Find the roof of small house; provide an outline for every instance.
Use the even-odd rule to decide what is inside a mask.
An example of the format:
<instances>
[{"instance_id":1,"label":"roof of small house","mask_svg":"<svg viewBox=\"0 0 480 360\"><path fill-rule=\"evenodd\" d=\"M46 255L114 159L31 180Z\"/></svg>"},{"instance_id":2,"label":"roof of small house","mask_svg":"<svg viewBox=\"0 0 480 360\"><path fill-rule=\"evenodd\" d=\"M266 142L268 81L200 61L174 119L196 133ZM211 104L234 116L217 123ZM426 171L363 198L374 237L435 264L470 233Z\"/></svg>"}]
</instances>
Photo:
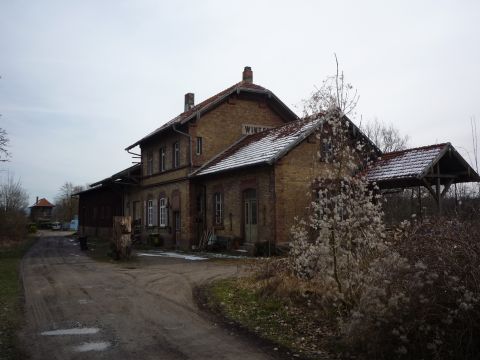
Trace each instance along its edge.
<instances>
[{"instance_id":1,"label":"roof of small house","mask_svg":"<svg viewBox=\"0 0 480 360\"><path fill-rule=\"evenodd\" d=\"M37 207L50 207L52 208L56 206L51 203L45 198L40 198L36 203L31 206L30 207L30 208Z\"/></svg>"},{"instance_id":2,"label":"roof of small house","mask_svg":"<svg viewBox=\"0 0 480 360\"><path fill-rule=\"evenodd\" d=\"M231 146L198 169L191 175L195 176L199 176L251 166L263 164L271 164L283 156L312 133L322 122L322 117L317 119L301 120L291 122L279 127L271 129L255 134L245 136Z\"/></svg>"},{"instance_id":3,"label":"roof of small house","mask_svg":"<svg viewBox=\"0 0 480 360\"><path fill-rule=\"evenodd\" d=\"M167 129L176 125L181 125L209 111L213 108L227 99L231 95L235 93L239 94L244 93L262 94L274 101L293 119L298 119L297 115L290 109L271 91L259 85L245 81L240 81L232 86L201 102L190 109L180 114L128 147L124 150L129 150Z\"/></svg>"},{"instance_id":4,"label":"roof of small house","mask_svg":"<svg viewBox=\"0 0 480 360\"><path fill-rule=\"evenodd\" d=\"M375 161L367 171L367 180L380 183L391 184L393 188L401 185L410 186L422 185L422 178L429 176L433 177L438 175L434 169L435 165L439 164L440 170L440 175L442 184L451 179L456 182L479 181L479 176L449 142L438 144L408 149L384 154Z\"/></svg>"}]
</instances>

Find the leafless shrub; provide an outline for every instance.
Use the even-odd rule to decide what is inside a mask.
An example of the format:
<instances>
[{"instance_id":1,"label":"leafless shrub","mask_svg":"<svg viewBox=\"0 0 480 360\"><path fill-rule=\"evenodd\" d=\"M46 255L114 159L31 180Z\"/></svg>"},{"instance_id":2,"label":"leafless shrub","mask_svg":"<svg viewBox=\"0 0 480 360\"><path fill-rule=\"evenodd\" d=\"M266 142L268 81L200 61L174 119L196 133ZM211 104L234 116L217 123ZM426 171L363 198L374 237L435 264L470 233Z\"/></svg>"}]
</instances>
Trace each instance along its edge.
<instances>
[{"instance_id":1,"label":"leafless shrub","mask_svg":"<svg viewBox=\"0 0 480 360\"><path fill-rule=\"evenodd\" d=\"M345 342L353 353L360 354L366 358L389 359L393 358L416 359L478 359L480 355L480 347L477 340L480 336L480 249L479 234L480 226L477 222L439 219L431 223L418 224L411 226L394 238L389 258L379 258L364 279L368 285L360 295L355 308L341 322Z\"/></svg>"},{"instance_id":2,"label":"leafless shrub","mask_svg":"<svg viewBox=\"0 0 480 360\"><path fill-rule=\"evenodd\" d=\"M0 241L14 240L18 240L24 236L26 231L26 215L25 211L28 204L28 197L19 180L15 180L13 176L8 176L5 182L0 184Z\"/></svg>"}]
</instances>

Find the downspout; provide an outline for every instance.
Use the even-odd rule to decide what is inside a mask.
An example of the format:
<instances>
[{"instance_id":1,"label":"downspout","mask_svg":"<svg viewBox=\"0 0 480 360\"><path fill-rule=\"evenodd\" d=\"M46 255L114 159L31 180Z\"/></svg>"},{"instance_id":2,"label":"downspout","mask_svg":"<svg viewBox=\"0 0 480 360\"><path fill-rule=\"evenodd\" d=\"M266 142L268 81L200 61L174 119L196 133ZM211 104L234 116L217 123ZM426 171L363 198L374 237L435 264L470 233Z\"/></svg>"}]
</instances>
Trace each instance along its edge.
<instances>
[{"instance_id":1,"label":"downspout","mask_svg":"<svg viewBox=\"0 0 480 360\"><path fill-rule=\"evenodd\" d=\"M173 130L178 133L187 137L188 137L189 141L189 165L191 169L193 163L192 156L192 143L191 135L190 135L187 133L181 131L177 129L176 128L174 123L172 126L172 128Z\"/></svg>"}]
</instances>

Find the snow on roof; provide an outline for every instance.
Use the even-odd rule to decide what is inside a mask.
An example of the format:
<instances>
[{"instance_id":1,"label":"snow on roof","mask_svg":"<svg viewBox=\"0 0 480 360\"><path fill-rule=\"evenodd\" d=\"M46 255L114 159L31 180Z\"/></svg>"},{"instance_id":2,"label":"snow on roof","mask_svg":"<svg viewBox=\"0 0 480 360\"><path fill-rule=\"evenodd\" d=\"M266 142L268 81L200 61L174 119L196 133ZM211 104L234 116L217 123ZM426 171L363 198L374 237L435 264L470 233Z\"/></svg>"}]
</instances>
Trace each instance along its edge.
<instances>
[{"instance_id":1,"label":"snow on roof","mask_svg":"<svg viewBox=\"0 0 480 360\"><path fill-rule=\"evenodd\" d=\"M394 179L415 178L423 174L426 169L433 164L444 148L450 144L448 143L427 146L383 154L372 166L367 172L367 179L370 181L381 181Z\"/></svg>"},{"instance_id":2,"label":"snow on roof","mask_svg":"<svg viewBox=\"0 0 480 360\"><path fill-rule=\"evenodd\" d=\"M198 176L255 165L268 163L269 165L279 158L304 139L321 123L321 119L313 120L299 120L288 123L282 126L252 135L246 136L241 139L216 157L197 170L193 175Z\"/></svg>"}]
</instances>

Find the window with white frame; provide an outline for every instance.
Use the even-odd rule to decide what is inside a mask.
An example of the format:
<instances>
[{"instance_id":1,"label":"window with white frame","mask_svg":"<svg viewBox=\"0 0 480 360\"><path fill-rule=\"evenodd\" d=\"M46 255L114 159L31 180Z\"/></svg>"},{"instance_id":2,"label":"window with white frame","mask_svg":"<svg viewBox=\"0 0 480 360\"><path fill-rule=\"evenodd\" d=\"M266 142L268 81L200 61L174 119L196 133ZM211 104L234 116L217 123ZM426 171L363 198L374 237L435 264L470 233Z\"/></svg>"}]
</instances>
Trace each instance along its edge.
<instances>
[{"instance_id":1,"label":"window with white frame","mask_svg":"<svg viewBox=\"0 0 480 360\"><path fill-rule=\"evenodd\" d=\"M149 226L153 226L154 224L154 211L153 200L148 200L147 205L147 225Z\"/></svg>"},{"instance_id":2,"label":"window with white frame","mask_svg":"<svg viewBox=\"0 0 480 360\"><path fill-rule=\"evenodd\" d=\"M167 199L163 197L159 199L159 226L162 227L167 227L168 223L168 218Z\"/></svg>"},{"instance_id":3,"label":"window with white frame","mask_svg":"<svg viewBox=\"0 0 480 360\"><path fill-rule=\"evenodd\" d=\"M202 137L197 137L196 140L196 155L201 155L202 153L203 141Z\"/></svg>"},{"instance_id":4,"label":"window with white frame","mask_svg":"<svg viewBox=\"0 0 480 360\"><path fill-rule=\"evenodd\" d=\"M152 152L148 152L147 154L146 165L146 175L148 176L153 174L153 154Z\"/></svg>"},{"instance_id":5,"label":"window with white frame","mask_svg":"<svg viewBox=\"0 0 480 360\"><path fill-rule=\"evenodd\" d=\"M214 199L215 219L215 225L223 225L224 209L223 198L223 194L219 192L218 192L214 194Z\"/></svg>"},{"instance_id":6,"label":"window with white frame","mask_svg":"<svg viewBox=\"0 0 480 360\"><path fill-rule=\"evenodd\" d=\"M173 168L176 168L180 166L180 146L179 142L175 142L173 145Z\"/></svg>"},{"instance_id":7,"label":"window with white frame","mask_svg":"<svg viewBox=\"0 0 480 360\"><path fill-rule=\"evenodd\" d=\"M161 147L159 151L159 168L160 172L162 172L166 170L166 152L164 147Z\"/></svg>"}]
</instances>

